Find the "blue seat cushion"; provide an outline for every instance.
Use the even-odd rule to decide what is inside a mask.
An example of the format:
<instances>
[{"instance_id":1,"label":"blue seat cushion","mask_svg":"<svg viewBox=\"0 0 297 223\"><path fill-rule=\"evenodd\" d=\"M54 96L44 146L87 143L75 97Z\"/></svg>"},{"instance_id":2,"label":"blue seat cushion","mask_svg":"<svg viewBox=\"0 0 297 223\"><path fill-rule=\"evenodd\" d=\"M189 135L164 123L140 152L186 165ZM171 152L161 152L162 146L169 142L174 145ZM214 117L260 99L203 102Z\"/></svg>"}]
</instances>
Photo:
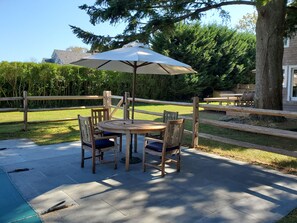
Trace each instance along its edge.
<instances>
[{"instance_id":1,"label":"blue seat cushion","mask_svg":"<svg viewBox=\"0 0 297 223\"><path fill-rule=\"evenodd\" d=\"M105 131L103 132L103 136L121 136L122 134L121 133L117 133Z\"/></svg>"},{"instance_id":2,"label":"blue seat cushion","mask_svg":"<svg viewBox=\"0 0 297 223\"><path fill-rule=\"evenodd\" d=\"M157 152L162 152L163 143L159 142L154 142L147 144L146 147L147 148L151 150L153 150ZM166 151L170 151L175 150L179 148L179 146L173 146L175 147L166 148Z\"/></svg>"},{"instance_id":3,"label":"blue seat cushion","mask_svg":"<svg viewBox=\"0 0 297 223\"><path fill-rule=\"evenodd\" d=\"M99 140L95 140L95 144L96 148L105 148L114 146L114 142L108 139L97 139ZM86 145L91 147L91 144L85 143Z\"/></svg>"}]
</instances>

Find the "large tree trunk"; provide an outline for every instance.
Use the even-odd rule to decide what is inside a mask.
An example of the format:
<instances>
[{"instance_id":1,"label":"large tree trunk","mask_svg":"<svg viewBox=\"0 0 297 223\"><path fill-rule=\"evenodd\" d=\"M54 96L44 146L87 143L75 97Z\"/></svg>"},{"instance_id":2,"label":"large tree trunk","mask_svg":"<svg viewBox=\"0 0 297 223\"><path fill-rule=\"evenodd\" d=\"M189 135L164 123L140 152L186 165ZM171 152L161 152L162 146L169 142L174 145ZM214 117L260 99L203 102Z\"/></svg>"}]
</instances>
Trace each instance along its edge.
<instances>
[{"instance_id":1,"label":"large tree trunk","mask_svg":"<svg viewBox=\"0 0 297 223\"><path fill-rule=\"evenodd\" d=\"M286 6L287 0L269 0L266 5L257 6L258 18L256 25L256 78L255 101L255 108L269 109L282 110L282 82L283 78L282 65L283 52L284 48L283 41Z\"/></svg>"}]
</instances>

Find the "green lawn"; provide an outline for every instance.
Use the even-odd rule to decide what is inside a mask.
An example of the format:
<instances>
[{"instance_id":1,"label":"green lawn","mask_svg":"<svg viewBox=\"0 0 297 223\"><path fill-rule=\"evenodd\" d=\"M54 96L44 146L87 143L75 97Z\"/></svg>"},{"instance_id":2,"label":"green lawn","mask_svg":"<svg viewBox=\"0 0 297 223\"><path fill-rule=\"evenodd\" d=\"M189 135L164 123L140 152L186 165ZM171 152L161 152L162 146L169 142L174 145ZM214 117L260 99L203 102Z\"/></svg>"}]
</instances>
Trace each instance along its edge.
<instances>
[{"instance_id":1,"label":"green lawn","mask_svg":"<svg viewBox=\"0 0 297 223\"><path fill-rule=\"evenodd\" d=\"M21 112L12 112L8 113L1 113L0 126L0 139L23 138L28 138L41 145L47 144L51 144L69 141L79 140L78 124L77 121L71 121L29 124L26 132L22 131L23 124L5 124L5 122L10 122L21 121L23 117ZM297 174L297 159L285 156L253 149L240 147L221 143L200 138L199 141L199 149L208 152L248 162L265 166L271 168L280 170L288 173ZM229 138L261 145L270 146L291 150L296 150L297 140L288 139L263 135L259 134L248 133L201 124L199 130L201 132ZM68 118L76 118L78 114L86 116L90 116L90 109L81 109L77 110L69 110L59 111L29 112L28 121L41 121ZM178 111L180 115L187 116L191 116L192 108L190 107L166 105L137 105L137 109L162 113L163 110ZM199 118L204 118L218 120L225 115L221 112L206 112L202 111ZM139 119L162 121L162 118L158 116L136 113L134 118ZM184 140L184 144L190 145L191 139L190 135L185 134ZM121 109L114 115L120 119L123 115ZM192 123L186 120L186 129L191 130Z\"/></svg>"},{"instance_id":2,"label":"green lawn","mask_svg":"<svg viewBox=\"0 0 297 223\"><path fill-rule=\"evenodd\" d=\"M29 124L26 132L22 130L23 124L11 124L13 122L22 121L23 114L19 112L11 112L9 113L1 113L0 126L0 140L16 138L28 138L40 145L79 140L79 133L77 121L71 121L57 122ZM285 156L258 150L230 145L200 138L199 141L199 149L211 153L219 154L219 155L236 159L278 170L297 175L297 159ZM296 150L297 140L292 140L288 139L257 134L248 133L200 124L199 131L215 135L243 141L247 141L251 143L269 146L291 150ZM67 118L76 118L78 114L85 116L90 116L90 109L82 109L78 110L72 110L45 112L33 112L29 113L29 121L39 121L60 119ZM180 115L184 115L191 116L192 108L190 107L163 105L138 105L137 109L162 113L163 110L178 111ZM202 111L199 118L218 120L222 118L224 114L220 112L206 112ZM158 116L136 113L134 118L139 119L162 121L162 118ZM297 208L287 216L278 222L297 222ZM276 127L287 129L297 129L297 125L290 123L281 125L276 123ZM183 143L189 145L191 141L191 135L185 134ZM191 130L191 122L186 120L186 129ZM122 111L119 111L114 115L119 118L123 116ZM4 124L8 122L9 124Z\"/></svg>"},{"instance_id":3,"label":"green lawn","mask_svg":"<svg viewBox=\"0 0 297 223\"><path fill-rule=\"evenodd\" d=\"M292 211L286 216L277 222L278 223L296 223L297 221L297 208Z\"/></svg>"}]
</instances>

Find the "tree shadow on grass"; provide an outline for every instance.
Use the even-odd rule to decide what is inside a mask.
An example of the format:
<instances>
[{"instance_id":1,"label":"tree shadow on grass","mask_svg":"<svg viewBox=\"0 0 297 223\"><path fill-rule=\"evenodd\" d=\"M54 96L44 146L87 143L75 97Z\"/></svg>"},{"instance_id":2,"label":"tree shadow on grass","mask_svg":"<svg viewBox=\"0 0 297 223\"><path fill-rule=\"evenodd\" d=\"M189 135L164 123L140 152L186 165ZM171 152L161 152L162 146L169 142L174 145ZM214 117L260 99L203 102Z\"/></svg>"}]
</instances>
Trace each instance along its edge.
<instances>
[{"instance_id":1,"label":"tree shadow on grass","mask_svg":"<svg viewBox=\"0 0 297 223\"><path fill-rule=\"evenodd\" d=\"M22 124L8 125L1 125L0 140L10 139L23 138L27 138L33 141L37 144L40 145L53 144L57 143L74 141L79 140L79 132L78 125L77 121L71 121L67 122L59 122L43 123L39 123L29 124L26 132L22 130L23 126Z\"/></svg>"},{"instance_id":2,"label":"tree shadow on grass","mask_svg":"<svg viewBox=\"0 0 297 223\"><path fill-rule=\"evenodd\" d=\"M271 169L275 169L280 171L286 173L297 175L297 158L282 155L259 150L251 148L246 148L228 144L223 143L205 139L199 139L199 149L205 152L211 153L230 158L262 166Z\"/></svg>"}]
</instances>

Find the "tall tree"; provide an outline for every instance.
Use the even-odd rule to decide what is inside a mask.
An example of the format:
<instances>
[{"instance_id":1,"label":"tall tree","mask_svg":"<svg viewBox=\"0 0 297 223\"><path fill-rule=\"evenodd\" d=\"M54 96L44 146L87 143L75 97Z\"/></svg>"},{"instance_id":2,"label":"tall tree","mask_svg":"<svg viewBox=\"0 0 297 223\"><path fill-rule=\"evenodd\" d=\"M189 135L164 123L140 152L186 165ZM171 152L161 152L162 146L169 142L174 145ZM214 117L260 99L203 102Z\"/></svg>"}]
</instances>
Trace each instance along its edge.
<instances>
[{"instance_id":1,"label":"tall tree","mask_svg":"<svg viewBox=\"0 0 297 223\"><path fill-rule=\"evenodd\" d=\"M114 37L106 36L98 36L74 26L71 27L74 33L86 43L102 50L107 47L118 47L128 42L135 40L148 43L151 35L160 30L164 32L171 32L174 28L174 24L182 21L187 22L200 19L203 12L214 9L220 10L221 14L226 16L229 14L221 8L228 5L247 5L256 6L258 17L256 27L257 46L256 51L256 85L255 106L259 108L274 109L282 110L282 67L283 45L283 37L285 34L285 18L288 13L297 14L295 4L297 0L291 1L290 10L287 10L287 0L211 0L207 1L201 0L176 0L172 1L156 0L148 0L144 1L140 0L97 0L93 5L89 6L85 4L79 7L83 10L85 10L90 17L90 22L94 25L108 21L112 24L116 24L124 21L127 25L123 33ZM292 19L288 27L295 27L296 21L296 17L287 15Z\"/></svg>"},{"instance_id":2,"label":"tall tree","mask_svg":"<svg viewBox=\"0 0 297 223\"><path fill-rule=\"evenodd\" d=\"M189 98L196 93L204 97L201 92L207 88L219 90L227 90L233 88L238 83L244 84L249 83L251 79L249 74L251 70L255 68L255 55L256 43L254 34L237 32L224 26L214 25L202 26L199 23L195 24L178 24L171 35L166 35L162 32L155 34L151 41L152 49L173 58L177 58L185 63L190 64L197 72L197 74L187 75L179 75L179 79L184 79L176 84L185 83L185 86L178 85L174 90L181 92L178 94L184 94L188 91L190 93Z\"/></svg>"},{"instance_id":3,"label":"tall tree","mask_svg":"<svg viewBox=\"0 0 297 223\"><path fill-rule=\"evenodd\" d=\"M285 32L286 0L271 0L264 4L264 0L261 3L257 4L258 17L256 25L256 35L257 39L256 44L256 89L255 98L254 98L256 107L266 109L282 109L282 85L283 79L282 66L282 62L284 47L283 39Z\"/></svg>"}]
</instances>

